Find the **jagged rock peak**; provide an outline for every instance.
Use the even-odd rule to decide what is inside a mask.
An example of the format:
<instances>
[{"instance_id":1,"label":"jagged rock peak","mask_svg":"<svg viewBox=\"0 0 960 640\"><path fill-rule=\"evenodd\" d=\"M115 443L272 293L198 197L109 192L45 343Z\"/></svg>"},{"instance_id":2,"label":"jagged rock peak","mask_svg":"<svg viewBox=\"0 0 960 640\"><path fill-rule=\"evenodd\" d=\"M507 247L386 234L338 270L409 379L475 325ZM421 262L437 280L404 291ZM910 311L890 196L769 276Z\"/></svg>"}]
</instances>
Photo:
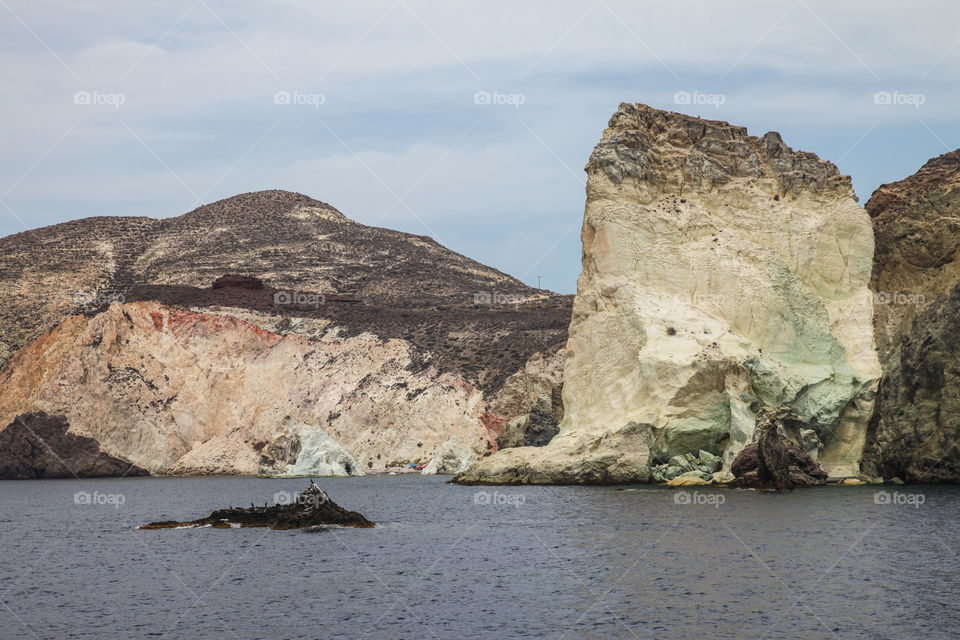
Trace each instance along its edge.
<instances>
[{"instance_id":1,"label":"jagged rock peak","mask_svg":"<svg viewBox=\"0 0 960 640\"><path fill-rule=\"evenodd\" d=\"M615 184L622 184L625 178L633 178L648 186L649 194L638 193L642 201L649 201L659 192L676 188L676 193L718 190L739 178L772 180L776 187L774 196L797 196L803 192L854 195L850 177L841 175L835 165L809 152L795 151L784 143L779 133L770 131L761 137L750 136L745 127L657 109L641 104L622 103L611 118L601 141L594 150L586 167L587 173L602 172Z\"/></svg>"},{"instance_id":2,"label":"jagged rock peak","mask_svg":"<svg viewBox=\"0 0 960 640\"><path fill-rule=\"evenodd\" d=\"M881 223L915 201L928 198L932 192L952 188L960 184L960 148L929 160L914 174L898 182L884 184L877 188L865 206L870 215Z\"/></svg>"}]
</instances>

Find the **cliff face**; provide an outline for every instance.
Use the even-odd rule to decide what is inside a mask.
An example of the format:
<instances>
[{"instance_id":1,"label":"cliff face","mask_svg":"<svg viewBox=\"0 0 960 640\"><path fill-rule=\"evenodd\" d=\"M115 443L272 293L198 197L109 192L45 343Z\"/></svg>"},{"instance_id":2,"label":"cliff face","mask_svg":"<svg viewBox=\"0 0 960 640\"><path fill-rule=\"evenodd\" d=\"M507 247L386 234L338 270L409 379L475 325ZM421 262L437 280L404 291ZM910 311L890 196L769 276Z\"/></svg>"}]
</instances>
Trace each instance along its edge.
<instances>
[{"instance_id":1,"label":"cliff face","mask_svg":"<svg viewBox=\"0 0 960 640\"><path fill-rule=\"evenodd\" d=\"M896 476L911 482L957 481L960 477L960 453L955 446L960 438L960 327L955 319L960 315L960 199L960 150L930 160L916 174L899 182L880 186L865 207L873 219L876 237L876 251L871 286L875 293L875 327L884 373L865 457L870 470L885 477Z\"/></svg>"},{"instance_id":2,"label":"cliff face","mask_svg":"<svg viewBox=\"0 0 960 640\"><path fill-rule=\"evenodd\" d=\"M816 450L825 470L836 476L857 474L880 371L873 341L871 293L869 287L874 238L868 215L857 204L848 178L811 153L792 151L775 132L751 138L744 128L624 103L615 113L587 165L587 200L582 235L583 261L566 350L563 392L564 415L559 434L547 447L510 449L483 460L460 477L463 482L544 482L647 481L651 464L664 463L673 455L703 451L723 455L726 472L738 451L753 437L756 413L765 407L787 406L800 415L821 441Z\"/></svg>"},{"instance_id":3,"label":"cliff face","mask_svg":"<svg viewBox=\"0 0 960 640\"><path fill-rule=\"evenodd\" d=\"M474 459L487 451L491 436L481 420L485 407L481 391L461 378L419 361L407 342L370 336L310 341L294 335L281 336L234 317L178 311L155 303L115 304L94 318L72 317L15 356L1 381L0 421L7 424L26 406L65 416L73 432L96 440L105 452L130 461L152 473L274 473L300 475L351 474L384 470L388 465L410 460L426 462L447 442L457 443Z\"/></svg>"},{"instance_id":4,"label":"cliff face","mask_svg":"<svg viewBox=\"0 0 960 640\"><path fill-rule=\"evenodd\" d=\"M0 424L8 424L15 415L41 410L67 418L70 432L92 438L108 453L155 473L257 473L300 475L341 475L383 470L392 462L432 462L431 471L455 471L492 449L509 421L523 418L534 406L525 404L541 387L534 362L564 344L571 298L535 289L448 250L428 238L356 224L325 203L287 192L261 192L228 199L173 219L94 218L27 232L0 240L0 340L7 363L0 371Z\"/></svg>"}]
</instances>

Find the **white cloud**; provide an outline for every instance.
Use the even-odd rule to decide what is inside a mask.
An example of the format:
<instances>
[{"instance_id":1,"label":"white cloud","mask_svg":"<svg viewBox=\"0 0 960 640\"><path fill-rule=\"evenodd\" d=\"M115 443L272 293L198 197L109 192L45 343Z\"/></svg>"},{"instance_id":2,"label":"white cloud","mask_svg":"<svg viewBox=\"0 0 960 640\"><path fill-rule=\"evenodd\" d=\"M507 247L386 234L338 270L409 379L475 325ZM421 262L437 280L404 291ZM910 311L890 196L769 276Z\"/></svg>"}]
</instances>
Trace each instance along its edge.
<instances>
[{"instance_id":1,"label":"white cloud","mask_svg":"<svg viewBox=\"0 0 960 640\"><path fill-rule=\"evenodd\" d=\"M0 9L0 81L8 88L0 120L0 195L29 223L135 209L151 215L174 215L192 207L196 197L216 183L205 199L281 185L328 201L364 222L373 222L405 190L469 127L474 127L404 199L412 210L397 204L379 223L422 233L424 221L473 257L490 256L500 268L521 268L511 256L549 244L570 224L557 219L583 211L582 165L619 101L641 101L683 111L671 98L679 90L723 93L723 105L695 109L700 115L748 125L753 134L779 129L792 146L844 158L840 170L853 173L862 196L887 175L890 155L914 164L955 144L960 131L952 108L960 101L958 5L945 1L913 6L891 1L828 2L824 0L627 2L431 2L415 0L342 3L183 1L137 5L117 0L90 2L7 0L13 14ZM563 243L543 263L568 275L579 270L579 253ZM477 90L522 94L522 108L472 103ZM123 95L121 106L73 104L77 90ZM876 91L924 95L923 106L874 104ZM273 104L279 90L324 96L322 106ZM23 228L0 207L0 234ZM884 159L880 135L897 137ZM877 123L864 141L854 144L871 123ZM71 132L51 149L50 145L72 126ZM455 233L457 221L471 233Z\"/></svg>"}]
</instances>

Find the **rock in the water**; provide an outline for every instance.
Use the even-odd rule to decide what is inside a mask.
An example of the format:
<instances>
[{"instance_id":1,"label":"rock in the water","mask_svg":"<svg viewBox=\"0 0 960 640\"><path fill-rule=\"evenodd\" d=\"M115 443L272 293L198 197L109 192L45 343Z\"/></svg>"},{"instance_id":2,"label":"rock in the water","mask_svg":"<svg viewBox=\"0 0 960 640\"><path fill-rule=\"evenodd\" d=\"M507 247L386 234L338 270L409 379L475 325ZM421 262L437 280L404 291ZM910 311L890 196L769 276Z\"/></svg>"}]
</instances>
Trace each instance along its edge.
<instances>
[{"instance_id":1,"label":"rock in the water","mask_svg":"<svg viewBox=\"0 0 960 640\"><path fill-rule=\"evenodd\" d=\"M897 183L882 185L865 205L873 220L876 236L876 251L871 285L875 293L875 328L884 375L865 453L865 468L871 475L896 476L910 482L960 482L960 375L960 208L960 150L929 160L917 173Z\"/></svg>"},{"instance_id":2,"label":"rock in the water","mask_svg":"<svg viewBox=\"0 0 960 640\"><path fill-rule=\"evenodd\" d=\"M630 424L650 425L650 448L627 451L638 482L649 477L649 468L680 454L704 452L723 456L727 468L754 433L756 412L765 407L787 405L797 412L822 443L819 459L831 475L856 475L880 370L874 347L869 284L874 238L868 214L858 206L848 176L841 176L833 164L787 146L775 132L752 138L744 128L625 103L615 113L587 165L587 199L582 235L583 261L566 350L563 389L564 416L559 433L547 447L510 449L481 460L463 475L462 480L567 482L579 474L602 477L598 467L620 460L604 447L582 447L583 442L600 442Z\"/></svg>"},{"instance_id":3,"label":"rock in the water","mask_svg":"<svg viewBox=\"0 0 960 640\"><path fill-rule=\"evenodd\" d=\"M730 483L736 487L785 490L800 486L820 485L825 483L828 476L819 463L788 438L785 434L803 424L802 417L785 407L763 409L757 417L757 442L745 446L733 463L731 469L735 479Z\"/></svg>"},{"instance_id":4,"label":"rock in the water","mask_svg":"<svg viewBox=\"0 0 960 640\"><path fill-rule=\"evenodd\" d=\"M171 528L209 526L216 528L255 527L267 527L271 529L302 529L327 525L335 525L365 528L374 527L373 523L357 512L349 511L334 503L324 491L311 481L308 488L295 496L289 504L279 504L271 506L243 508L230 508L215 511L208 517L186 522L172 521L156 522L141 526L140 529L167 529Z\"/></svg>"},{"instance_id":5,"label":"rock in the water","mask_svg":"<svg viewBox=\"0 0 960 640\"><path fill-rule=\"evenodd\" d=\"M711 484L711 477L705 475L695 471L682 474L668 481L667 486L675 487L690 486L699 486Z\"/></svg>"},{"instance_id":6,"label":"rock in the water","mask_svg":"<svg viewBox=\"0 0 960 640\"><path fill-rule=\"evenodd\" d=\"M69 432L69 422L62 416L36 412L16 416L12 423L0 433L0 479L25 479L91 477L138 476L149 475L147 471L131 463L103 452L96 440Z\"/></svg>"},{"instance_id":7,"label":"rock in the water","mask_svg":"<svg viewBox=\"0 0 960 640\"><path fill-rule=\"evenodd\" d=\"M225 274L214 281L212 285L214 289L227 288L236 288L254 290L264 289L263 282L259 279L254 277L235 274Z\"/></svg>"}]
</instances>

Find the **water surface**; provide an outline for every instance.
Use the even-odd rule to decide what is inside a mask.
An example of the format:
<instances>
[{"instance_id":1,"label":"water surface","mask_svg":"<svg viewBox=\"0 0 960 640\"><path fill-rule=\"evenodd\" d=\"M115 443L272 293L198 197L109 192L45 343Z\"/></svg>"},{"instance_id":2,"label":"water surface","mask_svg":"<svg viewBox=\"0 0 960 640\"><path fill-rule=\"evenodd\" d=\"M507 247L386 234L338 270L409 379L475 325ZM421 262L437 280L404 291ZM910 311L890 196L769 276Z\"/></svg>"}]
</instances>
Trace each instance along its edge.
<instances>
[{"instance_id":1,"label":"water surface","mask_svg":"<svg viewBox=\"0 0 960 640\"><path fill-rule=\"evenodd\" d=\"M0 482L0 638L439 638L677 638L932 639L960 637L958 594L960 495L953 487L901 487L885 496L872 487L830 487L779 494L721 490L679 493L657 487L458 487L438 477L389 476L319 480L335 501L379 523L373 530L343 529L317 533L257 529L137 531L134 527L152 520L198 518L220 507L272 501L276 493L304 488L305 481L244 478L145 478Z\"/></svg>"}]
</instances>

